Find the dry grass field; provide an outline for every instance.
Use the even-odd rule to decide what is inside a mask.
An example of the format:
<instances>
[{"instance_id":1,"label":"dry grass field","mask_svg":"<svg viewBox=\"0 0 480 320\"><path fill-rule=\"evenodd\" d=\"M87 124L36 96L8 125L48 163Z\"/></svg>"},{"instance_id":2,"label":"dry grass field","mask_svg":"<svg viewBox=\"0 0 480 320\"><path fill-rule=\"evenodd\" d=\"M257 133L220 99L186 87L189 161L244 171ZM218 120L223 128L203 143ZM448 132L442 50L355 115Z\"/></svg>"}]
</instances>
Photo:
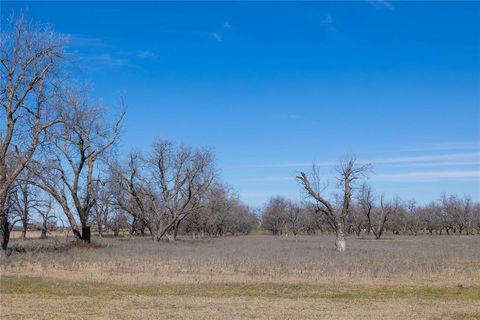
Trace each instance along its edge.
<instances>
[{"instance_id":1,"label":"dry grass field","mask_svg":"<svg viewBox=\"0 0 480 320\"><path fill-rule=\"evenodd\" d=\"M175 243L154 243L148 238L96 238L91 246L71 245L64 236L44 241L12 239L13 253L1 263L1 305L0 318L5 319L345 319L480 319L480 236L390 236L378 241L368 238L349 238L347 253L334 252L332 236L277 237L265 235L253 235L199 240L183 239Z\"/></svg>"}]
</instances>

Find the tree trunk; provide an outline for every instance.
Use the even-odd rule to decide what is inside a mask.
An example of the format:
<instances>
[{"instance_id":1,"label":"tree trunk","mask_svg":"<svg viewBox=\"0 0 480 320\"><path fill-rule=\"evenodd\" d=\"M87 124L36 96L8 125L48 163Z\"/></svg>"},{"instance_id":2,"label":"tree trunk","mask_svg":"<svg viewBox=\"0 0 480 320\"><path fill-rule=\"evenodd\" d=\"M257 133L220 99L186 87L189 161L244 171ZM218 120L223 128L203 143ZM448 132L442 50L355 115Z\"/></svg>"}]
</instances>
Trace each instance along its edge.
<instances>
[{"instance_id":1,"label":"tree trunk","mask_svg":"<svg viewBox=\"0 0 480 320\"><path fill-rule=\"evenodd\" d=\"M166 237L169 242L175 242L176 240L176 233L175 229L174 229L170 231L165 233L165 235Z\"/></svg>"},{"instance_id":2,"label":"tree trunk","mask_svg":"<svg viewBox=\"0 0 480 320\"><path fill-rule=\"evenodd\" d=\"M340 252L344 252L346 249L346 243L345 236L344 227L343 223L339 222L337 223L336 234L336 240L335 242L336 250Z\"/></svg>"},{"instance_id":3,"label":"tree trunk","mask_svg":"<svg viewBox=\"0 0 480 320\"><path fill-rule=\"evenodd\" d=\"M82 229L82 233L81 240L85 242L90 243L91 241L91 231L90 226L83 226Z\"/></svg>"},{"instance_id":4,"label":"tree trunk","mask_svg":"<svg viewBox=\"0 0 480 320\"><path fill-rule=\"evenodd\" d=\"M1 249L5 251L7 250L9 240L10 236L10 230L7 215L5 214L0 214L0 234L1 240L0 238L1 244Z\"/></svg>"},{"instance_id":5,"label":"tree trunk","mask_svg":"<svg viewBox=\"0 0 480 320\"><path fill-rule=\"evenodd\" d=\"M43 229L42 227L40 239L46 239L47 237L47 229L45 226Z\"/></svg>"},{"instance_id":6,"label":"tree trunk","mask_svg":"<svg viewBox=\"0 0 480 320\"><path fill-rule=\"evenodd\" d=\"M28 220L24 219L22 221L22 239L28 238L27 237L27 227L28 229L27 221Z\"/></svg>"},{"instance_id":7,"label":"tree trunk","mask_svg":"<svg viewBox=\"0 0 480 320\"><path fill-rule=\"evenodd\" d=\"M97 224L98 234L100 238L103 237L103 230L102 223L99 223Z\"/></svg>"}]
</instances>

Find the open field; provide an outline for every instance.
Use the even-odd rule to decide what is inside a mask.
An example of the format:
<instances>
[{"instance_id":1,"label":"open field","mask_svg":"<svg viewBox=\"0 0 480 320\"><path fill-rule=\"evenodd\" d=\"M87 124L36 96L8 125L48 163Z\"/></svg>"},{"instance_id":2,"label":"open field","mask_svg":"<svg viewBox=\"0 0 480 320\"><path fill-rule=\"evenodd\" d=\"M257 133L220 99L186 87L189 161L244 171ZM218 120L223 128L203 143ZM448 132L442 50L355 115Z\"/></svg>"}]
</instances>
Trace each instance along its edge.
<instances>
[{"instance_id":1,"label":"open field","mask_svg":"<svg viewBox=\"0 0 480 320\"><path fill-rule=\"evenodd\" d=\"M368 238L349 238L347 253L339 253L333 250L333 238L329 236L295 237L278 237L258 235L195 240L184 239L175 243L154 243L147 238L95 239L95 244L90 247L68 245L64 237L43 242L36 240L12 240L12 247L21 253L15 252L1 263L1 319L51 318L86 319L157 319L161 318L188 319L333 319L480 319L480 236L391 236L379 241Z\"/></svg>"}]
</instances>

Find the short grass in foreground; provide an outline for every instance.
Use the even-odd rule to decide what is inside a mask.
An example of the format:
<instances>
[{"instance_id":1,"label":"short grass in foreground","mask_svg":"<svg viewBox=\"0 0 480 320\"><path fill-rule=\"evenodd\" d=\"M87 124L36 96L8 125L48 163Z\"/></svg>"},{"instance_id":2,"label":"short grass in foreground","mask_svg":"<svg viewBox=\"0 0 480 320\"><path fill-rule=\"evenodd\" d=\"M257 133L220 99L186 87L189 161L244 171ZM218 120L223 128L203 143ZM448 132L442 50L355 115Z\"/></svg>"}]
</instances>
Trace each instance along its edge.
<instances>
[{"instance_id":1,"label":"short grass in foreground","mask_svg":"<svg viewBox=\"0 0 480 320\"><path fill-rule=\"evenodd\" d=\"M0 283L1 305L0 318L7 319L280 319L480 319L480 237L397 237L379 241L351 238L349 251L340 255L333 250L330 236L296 238L264 236L249 236L191 241L184 240L174 244L163 243L155 244L147 239L97 239L95 248L67 247L48 250L48 243L43 243L42 250L13 253L2 265ZM26 248L38 245L32 240L15 244Z\"/></svg>"}]
</instances>

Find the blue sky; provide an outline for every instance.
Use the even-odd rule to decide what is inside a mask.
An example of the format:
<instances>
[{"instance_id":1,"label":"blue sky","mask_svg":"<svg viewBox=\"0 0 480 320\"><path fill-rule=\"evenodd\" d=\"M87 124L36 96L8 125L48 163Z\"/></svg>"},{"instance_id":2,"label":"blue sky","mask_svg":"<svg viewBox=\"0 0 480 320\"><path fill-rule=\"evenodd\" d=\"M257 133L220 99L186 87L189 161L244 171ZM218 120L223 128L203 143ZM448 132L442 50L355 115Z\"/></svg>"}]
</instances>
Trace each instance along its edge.
<instances>
[{"instance_id":1,"label":"blue sky","mask_svg":"<svg viewBox=\"0 0 480 320\"><path fill-rule=\"evenodd\" d=\"M199 2L2 2L1 13L3 17L15 9L26 9L31 18L52 24L57 32L70 35L70 52L80 66L75 75L89 83L94 97L103 101L115 115L119 94L125 94L128 108L120 149L124 153L133 150L148 150L155 138L168 138L198 146L210 146L215 150L222 179L237 190L247 204L260 205L273 195L284 195L298 200L303 195L293 176L300 170L308 170L313 161L321 164L325 179L331 181L328 193L335 190L333 165L347 153L356 155L359 162L371 162L374 168L369 180L376 191L390 197L397 194L406 199L414 198L423 203L439 198L442 192L471 195L476 201L480 201L480 2L388 2L384 1L279 3Z\"/></svg>"}]
</instances>

